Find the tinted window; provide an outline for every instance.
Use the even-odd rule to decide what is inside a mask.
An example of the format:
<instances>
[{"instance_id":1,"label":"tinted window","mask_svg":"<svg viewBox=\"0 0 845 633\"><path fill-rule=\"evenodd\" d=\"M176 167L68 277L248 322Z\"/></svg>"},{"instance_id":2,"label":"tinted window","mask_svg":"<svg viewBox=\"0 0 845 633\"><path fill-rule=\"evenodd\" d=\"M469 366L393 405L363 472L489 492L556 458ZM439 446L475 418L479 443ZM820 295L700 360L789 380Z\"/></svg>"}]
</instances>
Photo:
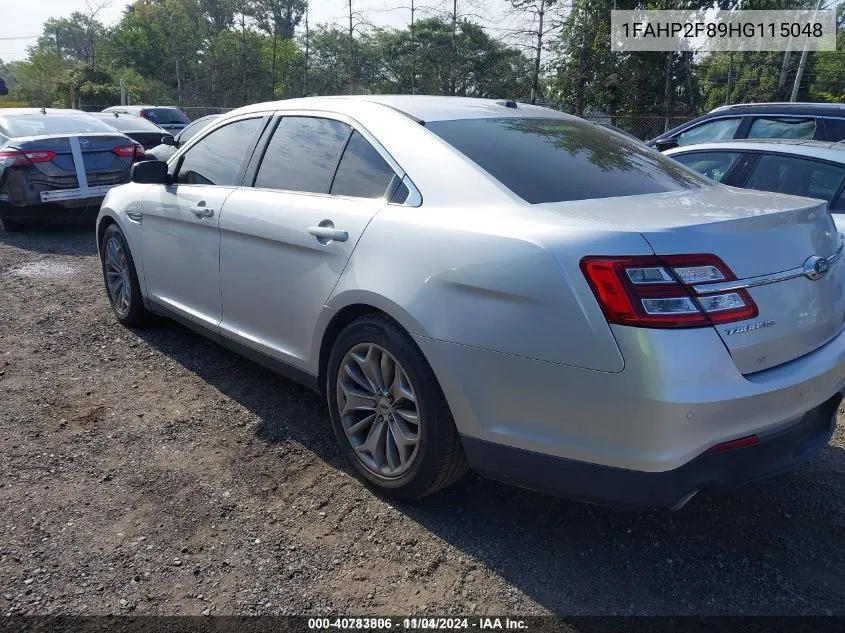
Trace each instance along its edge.
<instances>
[{"instance_id":1,"label":"tinted window","mask_svg":"<svg viewBox=\"0 0 845 633\"><path fill-rule=\"evenodd\" d=\"M845 168L802 158L778 155L762 155L745 185L746 188L818 198L830 201L845 175Z\"/></svg>"},{"instance_id":2,"label":"tinted window","mask_svg":"<svg viewBox=\"0 0 845 633\"><path fill-rule=\"evenodd\" d=\"M728 139L732 139L740 123L741 118L727 118L709 121L681 133L676 140L679 145L684 145Z\"/></svg>"},{"instance_id":3,"label":"tinted window","mask_svg":"<svg viewBox=\"0 0 845 633\"><path fill-rule=\"evenodd\" d=\"M353 132L339 165L331 189L331 193L337 195L343 195L367 198L378 198L384 196L393 177L394 173L392 169L370 143L357 132Z\"/></svg>"},{"instance_id":4,"label":"tinted window","mask_svg":"<svg viewBox=\"0 0 845 633\"><path fill-rule=\"evenodd\" d=\"M838 141L845 140L845 119L825 119L824 124L826 131L827 140L834 141Z\"/></svg>"},{"instance_id":5,"label":"tinted window","mask_svg":"<svg viewBox=\"0 0 845 633\"><path fill-rule=\"evenodd\" d=\"M178 183L232 186L236 184L236 177L241 163L246 153L253 145L253 138L261 124L261 118L252 118L235 122L213 131L207 136L201 139L185 153L177 178Z\"/></svg>"},{"instance_id":6,"label":"tinted window","mask_svg":"<svg viewBox=\"0 0 845 633\"><path fill-rule=\"evenodd\" d=\"M812 139L815 133L816 123L814 119L801 119L789 117L781 118L755 118L752 123L748 134L748 138L772 138L795 139Z\"/></svg>"},{"instance_id":7,"label":"tinted window","mask_svg":"<svg viewBox=\"0 0 845 633\"><path fill-rule=\"evenodd\" d=\"M350 127L338 121L327 119L307 117L284 117L280 122L266 150L256 177L255 186L283 190L324 193L328 192L340 155L350 131Z\"/></svg>"},{"instance_id":8,"label":"tinted window","mask_svg":"<svg viewBox=\"0 0 845 633\"><path fill-rule=\"evenodd\" d=\"M187 116L179 110L175 108L144 108L145 118L156 124L185 124L189 122Z\"/></svg>"},{"instance_id":9,"label":"tinted window","mask_svg":"<svg viewBox=\"0 0 845 633\"><path fill-rule=\"evenodd\" d=\"M32 136L39 135L90 133L114 133L114 129L90 115L82 113L55 114L51 113L45 114L38 113L7 116L0 119L0 124L9 131L12 137Z\"/></svg>"},{"instance_id":10,"label":"tinted window","mask_svg":"<svg viewBox=\"0 0 845 633\"><path fill-rule=\"evenodd\" d=\"M835 201L831 203L830 208L830 212L841 213L845 213L845 190L840 192Z\"/></svg>"},{"instance_id":11,"label":"tinted window","mask_svg":"<svg viewBox=\"0 0 845 633\"><path fill-rule=\"evenodd\" d=\"M391 196L390 201L392 203L398 204L402 204L406 202L410 194L410 190L404 182L400 182L398 186L394 192Z\"/></svg>"},{"instance_id":12,"label":"tinted window","mask_svg":"<svg viewBox=\"0 0 845 633\"><path fill-rule=\"evenodd\" d=\"M673 161L639 143L606 131L591 123L577 119L529 119L507 118L457 120L426 123L426 127L455 147L520 197L531 203L538 203L655 193L705 186L709 182L691 173Z\"/></svg>"},{"instance_id":13,"label":"tinted window","mask_svg":"<svg viewBox=\"0 0 845 633\"><path fill-rule=\"evenodd\" d=\"M184 144L199 132L215 120L220 115L210 115L210 116L195 120L184 128L178 133L177 138L180 144Z\"/></svg>"},{"instance_id":14,"label":"tinted window","mask_svg":"<svg viewBox=\"0 0 845 633\"><path fill-rule=\"evenodd\" d=\"M715 152L692 152L684 154L678 154L672 155L672 158L707 177L717 181L722 182L727 172L736 162L740 158L741 154L732 152L713 151Z\"/></svg>"},{"instance_id":15,"label":"tinted window","mask_svg":"<svg viewBox=\"0 0 845 633\"><path fill-rule=\"evenodd\" d=\"M123 132L157 132L163 135L165 132L155 124L142 118L130 115L121 115L116 117L110 112L105 114L91 114L93 116L114 128Z\"/></svg>"}]
</instances>

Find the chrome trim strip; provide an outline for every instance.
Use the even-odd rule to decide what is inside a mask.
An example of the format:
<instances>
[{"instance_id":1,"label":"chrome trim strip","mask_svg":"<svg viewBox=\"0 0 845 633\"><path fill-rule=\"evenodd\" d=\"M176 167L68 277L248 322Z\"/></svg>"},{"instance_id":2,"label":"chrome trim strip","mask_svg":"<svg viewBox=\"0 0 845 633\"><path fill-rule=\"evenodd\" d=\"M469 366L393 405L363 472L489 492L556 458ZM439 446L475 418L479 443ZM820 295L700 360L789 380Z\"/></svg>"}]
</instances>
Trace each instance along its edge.
<instances>
[{"instance_id":1,"label":"chrome trim strip","mask_svg":"<svg viewBox=\"0 0 845 633\"><path fill-rule=\"evenodd\" d=\"M739 290L777 283L795 278L801 277L805 275L804 266L799 267L771 274L720 283L696 285L692 287L696 294L701 295ZM832 255L826 258L831 266L842 257L845 244L841 243L839 247Z\"/></svg>"}]
</instances>

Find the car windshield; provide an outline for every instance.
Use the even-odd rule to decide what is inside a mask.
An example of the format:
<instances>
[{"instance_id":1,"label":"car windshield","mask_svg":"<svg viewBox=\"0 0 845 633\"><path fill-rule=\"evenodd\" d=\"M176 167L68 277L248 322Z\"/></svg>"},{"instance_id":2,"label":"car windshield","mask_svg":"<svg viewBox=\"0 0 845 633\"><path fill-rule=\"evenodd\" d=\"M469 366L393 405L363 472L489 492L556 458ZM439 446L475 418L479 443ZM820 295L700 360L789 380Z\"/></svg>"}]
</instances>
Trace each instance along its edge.
<instances>
[{"instance_id":1,"label":"car windshield","mask_svg":"<svg viewBox=\"0 0 845 633\"><path fill-rule=\"evenodd\" d=\"M156 132L164 134L163 130L153 123L142 118L130 115L113 116L115 114L107 113L105 114L92 114L94 116L108 125L122 132Z\"/></svg>"},{"instance_id":2,"label":"car windshield","mask_svg":"<svg viewBox=\"0 0 845 633\"><path fill-rule=\"evenodd\" d=\"M179 110L175 108L145 108L144 111L147 119L156 124L186 124L189 122L186 116Z\"/></svg>"},{"instance_id":3,"label":"car windshield","mask_svg":"<svg viewBox=\"0 0 845 633\"><path fill-rule=\"evenodd\" d=\"M86 133L104 133L115 132L113 128L87 114L79 113L50 113L44 114L36 113L34 114L19 114L0 117L0 125L8 131L12 137L16 137Z\"/></svg>"},{"instance_id":4,"label":"car windshield","mask_svg":"<svg viewBox=\"0 0 845 633\"><path fill-rule=\"evenodd\" d=\"M517 195L532 204L666 192L708 186L707 180L639 143L608 132L589 122L574 118L480 118L426 123L426 127L467 156Z\"/></svg>"}]
</instances>

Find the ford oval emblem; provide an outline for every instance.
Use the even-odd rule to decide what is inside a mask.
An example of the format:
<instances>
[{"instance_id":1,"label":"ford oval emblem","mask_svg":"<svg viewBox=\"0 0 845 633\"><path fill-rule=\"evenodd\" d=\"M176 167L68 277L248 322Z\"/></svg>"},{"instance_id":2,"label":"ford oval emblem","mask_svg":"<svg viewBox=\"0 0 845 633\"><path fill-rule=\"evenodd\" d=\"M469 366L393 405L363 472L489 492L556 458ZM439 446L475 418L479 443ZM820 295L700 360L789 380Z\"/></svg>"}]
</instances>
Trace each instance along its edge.
<instances>
[{"instance_id":1,"label":"ford oval emblem","mask_svg":"<svg viewBox=\"0 0 845 633\"><path fill-rule=\"evenodd\" d=\"M809 279L814 281L822 278L828 271L830 267L830 263L826 257L812 256L806 260L803 268L805 276Z\"/></svg>"}]
</instances>

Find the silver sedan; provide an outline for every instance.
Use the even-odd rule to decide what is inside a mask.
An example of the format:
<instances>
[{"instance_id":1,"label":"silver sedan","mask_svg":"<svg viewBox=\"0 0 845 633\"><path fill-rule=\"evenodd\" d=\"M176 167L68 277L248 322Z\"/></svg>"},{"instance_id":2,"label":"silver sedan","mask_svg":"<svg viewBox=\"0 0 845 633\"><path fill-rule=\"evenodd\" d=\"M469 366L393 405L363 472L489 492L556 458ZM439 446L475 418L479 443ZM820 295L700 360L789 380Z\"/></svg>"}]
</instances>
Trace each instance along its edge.
<instances>
[{"instance_id":1,"label":"silver sedan","mask_svg":"<svg viewBox=\"0 0 845 633\"><path fill-rule=\"evenodd\" d=\"M418 498L453 483L469 469L517 485L595 502L633 506L680 506L702 489L751 481L794 467L821 451L832 434L845 378L845 271L842 241L823 201L730 188L709 180L643 145L574 117L522 103L441 97L364 96L307 98L252 105L223 115L177 151L167 163L151 161L134 166L133 182L109 191L96 226L107 295L119 322L138 327L150 313L167 316L319 392L326 400L334 431L351 462L368 483L398 498Z\"/></svg>"}]
</instances>

